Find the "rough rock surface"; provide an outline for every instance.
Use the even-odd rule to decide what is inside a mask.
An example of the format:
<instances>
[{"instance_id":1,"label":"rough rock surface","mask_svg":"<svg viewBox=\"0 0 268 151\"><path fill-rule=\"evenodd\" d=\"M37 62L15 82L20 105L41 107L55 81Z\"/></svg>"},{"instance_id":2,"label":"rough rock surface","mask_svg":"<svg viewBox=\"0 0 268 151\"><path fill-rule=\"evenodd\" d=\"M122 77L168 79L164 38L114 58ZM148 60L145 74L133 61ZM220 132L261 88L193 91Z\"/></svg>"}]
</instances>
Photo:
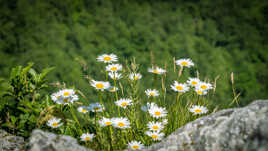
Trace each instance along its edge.
<instances>
[{"instance_id":1,"label":"rough rock surface","mask_svg":"<svg viewBox=\"0 0 268 151\"><path fill-rule=\"evenodd\" d=\"M34 130L31 135L29 142L27 146L27 151L91 151L91 150L81 146L78 144L76 139L69 136L63 135L57 135L49 132L45 132L40 130Z\"/></svg>"},{"instance_id":2,"label":"rough rock surface","mask_svg":"<svg viewBox=\"0 0 268 151\"><path fill-rule=\"evenodd\" d=\"M155 144L144 150L145 151L268 151L268 100L260 100L254 102L247 106L242 108L228 109L220 111L198 119L185 125L184 127L180 128L159 143Z\"/></svg>"},{"instance_id":3,"label":"rough rock surface","mask_svg":"<svg viewBox=\"0 0 268 151\"><path fill-rule=\"evenodd\" d=\"M24 141L23 137L15 136L12 135L3 130L0 129L0 151L20 151L24 150Z\"/></svg>"}]
</instances>

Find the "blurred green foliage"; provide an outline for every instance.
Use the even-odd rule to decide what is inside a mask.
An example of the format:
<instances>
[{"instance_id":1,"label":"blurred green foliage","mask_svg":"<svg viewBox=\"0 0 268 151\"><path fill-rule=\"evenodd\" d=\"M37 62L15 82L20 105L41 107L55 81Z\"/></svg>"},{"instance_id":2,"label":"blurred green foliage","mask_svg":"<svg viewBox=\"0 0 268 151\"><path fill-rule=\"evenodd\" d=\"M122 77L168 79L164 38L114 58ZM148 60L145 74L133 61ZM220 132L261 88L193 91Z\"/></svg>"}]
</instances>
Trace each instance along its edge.
<instances>
[{"instance_id":1,"label":"blurred green foliage","mask_svg":"<svg viewBox=\"0 0 268 151\"><path fill-rule=\"evenodd\" d=\"M173 71L172 58L191 58L196 64L195 69L198 69L202 80L206 78L214 79L217 75L221 76L217 82L217 102L221 105L228 105L233 99L230 78L230 73L234 72L236 90L241 93L240 99L243 106L253 100L268 97L268 18L268 1L260 0L216 0L132 0L57 0L5 0L0 2L0 77L8 78L11 67L18 65L25 65L30 61L35 62L37 69L41 70L48 66L56 66L55 70L49 75L49 81L57 81L64 82L68 85L73 85L87 95L89 101L93 101L97 97L84 76L79 64L74 58L79 58L83 60L89 65L87 73L96 80L104 80L98 70L103 67L100 63L96 63L96 56L105 53L116 53L120 58L121 63L134 57L144 75L143 89L148 88L152 83L152 76L147 73L147 68L151 66L150 51L154 53L154 63L162 67L166 65L169 73ZM196 76L194 69L185 74ZM167 85L171 84L175 77L170 76Z\"/></svg>"}]
</instances>

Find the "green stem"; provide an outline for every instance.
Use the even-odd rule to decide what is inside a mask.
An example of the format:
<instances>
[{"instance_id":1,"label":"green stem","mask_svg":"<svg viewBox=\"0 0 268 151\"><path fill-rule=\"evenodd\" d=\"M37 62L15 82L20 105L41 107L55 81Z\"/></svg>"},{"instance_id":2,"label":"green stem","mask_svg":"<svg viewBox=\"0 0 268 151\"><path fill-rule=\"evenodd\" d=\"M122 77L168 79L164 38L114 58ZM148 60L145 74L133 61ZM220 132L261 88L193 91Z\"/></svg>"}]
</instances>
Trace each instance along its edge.
<instances>
[{"instance_id":1,"label":"green stem","mask_svg":"<svg viewBox=\"0 0 268 151\"><path fill-rule=\"evenodd\" d=\"M80 132L82 135L82 131L81 126L78 120L76 115L75 114L74 110L73 105L70 105L71 113L74 119L79 127Z\"/></svg>"}]
</instances>

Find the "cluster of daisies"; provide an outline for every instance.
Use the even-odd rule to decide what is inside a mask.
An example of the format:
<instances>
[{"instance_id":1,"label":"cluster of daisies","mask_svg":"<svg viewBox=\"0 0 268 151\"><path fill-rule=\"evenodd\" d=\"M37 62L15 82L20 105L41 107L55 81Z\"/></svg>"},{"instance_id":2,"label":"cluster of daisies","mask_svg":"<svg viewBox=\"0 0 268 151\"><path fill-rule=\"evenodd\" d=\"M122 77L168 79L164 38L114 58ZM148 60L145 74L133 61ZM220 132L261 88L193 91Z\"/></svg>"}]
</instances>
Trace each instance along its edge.
<instances>
[{"instance_id":1,"label":"cluster of daisies","mask_svg":"<svg viewBox=\"0 0 268 151\"><path fill-rule=\"evenodd\" d=\"M160 107L153 103L147 103L147 105L140 108L151 116L153 120L147 123L147 131L145 131L145 134L150 137L153 141L157 141L162 139L166 135L162 132L164 128L168 123L168 120L166 119L168 112L164 107ZM176 81L170 86L172 90L178 93L185 93L192 89L199 95L206 95L209 90L213 88L211 84L200 80L197 78L189 78L186 83L180 83ZM97 57L97 61L106 63L106 71L109 78L115 81L120 79L124 76L120 72L123 68L121 64L116 63L118 60L117 56L113 54L104 54ZM73 89L63 89L51 95L51 99L58 104L69 105L73 103L78 100L78 97ZM130 128L131 122L128 118L122 117L115 117L109 118L103 117L97 121L101 128L111 126L115 128L121 129L125 129ZM90 84L98 91L102 91L106 90L112 92L116 92L118 89L115 84L113 87L108 81L101 81L91 80ZM99 103L94 103L87 106L79 106L77 109L79 113L85 114L89 112L103 112L105 109L104 105ZM134 104L131 98L122 98L115 101L115 105L121 108L125 109L130 106ZM203 114L208 112L207 107L194 105L188 110L194 114ZM176 65L180 65L181 69L187 67L195 66L191 59L180 59L176 61ZM53 118L47 121L47 125L53 128L57 128L63 125L60 118ZM138 150L144 148L144 145L139 141L132 141L128 143L129 148L133 150ZM152 66L154 67L148 69L148 72L159 75L165 74L167 72L166 70L156 66ZM148 89L144 91L148 98L158 97L160 94L158 90L154 89ZM83 133L80 137L82 141L88 142L93 140L96 134ZM142 75L139 73L130 73L128 78L132 81L136 81L141 79Z\"/></svg>"}]
</instances>

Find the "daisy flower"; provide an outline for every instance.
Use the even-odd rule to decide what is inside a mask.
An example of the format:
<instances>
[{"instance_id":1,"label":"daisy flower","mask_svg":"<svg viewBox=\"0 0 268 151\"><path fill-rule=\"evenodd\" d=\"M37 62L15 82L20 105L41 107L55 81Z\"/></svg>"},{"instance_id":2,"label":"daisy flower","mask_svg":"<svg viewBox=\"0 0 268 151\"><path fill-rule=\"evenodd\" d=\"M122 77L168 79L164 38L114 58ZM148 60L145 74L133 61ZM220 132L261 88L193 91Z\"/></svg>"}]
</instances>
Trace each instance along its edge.
<instances>
[{"instance_id":1,"label":"daisy flower","mask_svg":"<svg viewBox=\"0 0 268 151\"><path fill-rule=\"evenodd\" d=\"M57 92L55 94L54 92L51 96L51 98L55 103L59 104L62 104L62 98L61 93Z\"/></svg>"},{"instance_id":2,"label":"daisy flower","mask_svg":"<svg viewBox=\"0 0 268 151\"><path fill-rule=\"evenodd\" d=\"M189 109L190 111L191 112L195 115L198 114L204 114L208 112L207 108L203 106L200 106L194 105Z\"/></svg>"},{"instance_id":3,"label":"daisy flower","mask_svg":"<svg viewBox=\"0 0 268 151\"><path fill-rule=\"evenodd\" d=\"M126 108L128 105L132 105L132 100L131 99L127 99L123 98L124 99L121 99L115 102L116 105L122 107L122 108Z\"/></svg>"},{"instance_id":4,"label":"daisy flower","mask_svg":"<svg viewBox=\"0 0 268 151\"><path fill-rule=\"evenodd\" d=\"M132 141L128 143L129 148L132 150L139 150L144 148L144 145L139 141Z\"/></svg>"},{"instance_id":5,"label":"daisy flower","mask_svg":"<svg viewBox=\"0 0 268 151\"><path fill-rule=\"evenodd\" d=\"M110 87L110 83L109 82L99 81L91 80L91 86L95 87L98 91L99 90L104 91L102 90L106 89Z\"/></svg>"},{"instance_id":6,"label":"daisy flower","mask_svg":"<svg viewBox=\"0 0 268 151\"><path fill-rule=\"evenodd\" d=\"M111 64L107 66L106 67L106 71L113 72L121 71L122 69L122 65L120 64Z\"/></svg>"},{"instance_id":7,"label":"daisy flower","mask_svg":"<svg viewBox=\"0 0 268 151\"><path fill-rule=\"evenodd\" d=\"M155 105L154 106L150 106L149 110L148 110L150 115L153 117L158 118L159 118L167 116L167 112L165 108L159 107Z\"/></svg>"},{"instance_id":8,"label":"daisy flower","mask_svg":"<svg viewBox=\"0 0 268 151\"><path fill-rule=\"evenodd\" d=\"M61 99L61 103L58 104L62 104L67 105L71 104L79 99L77 95L73 95L67 98L63 98Z\"/></svg>"},{"instance_id":9,"label":"daisy flower","mask_svg":"<svg viewBox=\"0 0 268 151\"><path fill-rule=\"evenodd\" d=\"M109 72L108 74L111 79L116 80L120 80L118 79L122 78L122 74L115 72Z\"/></svg>"},{"instance_id":10,"label":"daisy flower","mask_svg":"<svg viewBox=\"0 0 268 151\"><path fill-rule=\"evenodd\" d=\"M164 133L161 133L154 131L155 132L147 131L146 130L145 134L152 138L154 141L160 140L164 137Z\"/></svg>"},{"instance_id":11,"label":"daisy flower","mask_svg":"<svg viewBox=\"0 0 268 151\"><path fill-rule=\"evenodd\" d=\"M200 80L197 78L189 78L187 81L187 83L191 86L195 87L196 86L200 83Z\"/></svg>"},{"instance_id":12,"label":"daisy flower","mask_svg":"<svg viewBox=\"0 0 268 151\"><path fill-rule=\"evenodd\" d=\"M99 62L110 63L118 61L117 60L117 56L113 54L104 54L99 56L98 55L97 59Z\"/></svg>"},{"instance_id":13,"label":"daisy flower","mask_svg":"<svg viewBox=\"0 0 268 151\"><path fill-rule=\"evenodd\" d=\"M70 97L75 94L75 93L73 89L62 89L64 90L60 90L59 93L60 93L62 97L66 98Z\"/></svg>"},{"instance_id":14,"label":"daisy flower","mask_svg":"<svg viewBox=\"0 0 268 151\"><path fill-rule=\"evenodd\" d=\"M113 123L112 119L103 117L100 121L99 119L99 123L101 127L108 126L112 125Z\"/></svg>"},{"instance_id":15,"label":"daisy flower","mask_svg":"<svg viewBox=\"0 0 268 151\"><path fill-rule=\"evenodd\" d=\"M198 95L206 95L207 93L207 91L205 90L199 89L201 88L196 88L195 91Z\"/></svg>"},{"instance_id":16,"label":"daisy flower","mask_svg":"<svg viewBox=\"0 0 268 151\"><path fill-rule=\"evenodd\" d=\"M200 82L196 87L197 89L204 90L208 90L213 88L211 84L209 83L204 82Z\"/></svg>"},{"instance_id":17,"label":"daisy flower","mask_svg":"<svg viewBox=\"0 0 268 151\"><path fill-rule=\"evenodd\" d=\"M111 86L107 89L109 92L113 92L118 91L118 88L113 86Z\"/></svg>"},{"instance_id":18,"label":"daisy flower","mask_svg":"<svg viewBox=\"0 0 268 151\"><path fill-rule=\"evenodd\" d=\"M149 89L145 90L146 95L149 97L155 97L159 96L159 92L155 89Z\"/></svg>"},{"instance_id":19,"label":"daisy flower","mask_svg":"<svg viewBox=\"0 0 268 151\"><path fill-rule=\"evenodd\" d=\"M171 87L174 91L184 93L188 91L189 90L189 86L188 88L187 84L179 83L176 81L175 80L173 85L171 85Z\"/></svg>"},{"instance_id":20,"label":"daisy flower","mask_svg":"<svg viewBox=\"0 0 268 151\"><path fill-rule=\"evenodd\" d=\"M129 79L132 80L138 80L142 78L142 75L139 73L132 73L129 75Z\"/></svg>"},{"instance_id":21,"label":"daisy flower","mask_svg":"<svg viewBox=\"0 0 268 151\"><path fill-rule=\"evenodd\" d=\"M151 103L147 103L147 105L142 106L141 109L142 110L146 112L148 111L150 107L155 106L156 106L156 104L152 102Z\"/></svg>"},{"instance_id":22,"label":"daisy flower","mask_svg":"<svg viewBox=\"0 0 268 151\"><path fill-rule=\"evenodd\" d=\"M80 136L81 140L82 141L86 141L84 142L91 141L92 141L95 136L94 134L84 133Z\"/></svg>"},{"instance_id":23,"label":"daisy flower","mask_svg":"<svg viewBox=\"0 0 268 151\"><path fill-rule=\"evenodd\" d=\"M57 118L53 118L49 120L48 119L47 124L48 126L53 128L57 128L61 126L62 125L64 124L60 123L61 119Z\"/></svg>"},{"instance_id":24,"label":"daisy flower","mask_svg":"<svg viewBox=\"0 0 268 151\"><path fill-rule=\"evenodd\" d=\"M99 103L93 103L95 104L90 104L89 109L91 110L89 111L96 112L102 112L104 110L104 106L103 108L102 105Z\"/></svg>"},{"instance_id":25,"label":"daisy flower","mask_svg":"<svg viewBox=\"0 0 268 151\"><path fill-rule=\"evenodd\" d=\"M126 118L118 117L120 118L113 118L113 122L112 122L114 127L120 128L121 129L130 128L130 123L128 119Z\"/></svg>"},{"instance_id":26,"label":"daisy flower","mask_svg":"<svg viewBox=\"0 0 268 151\"><path fill-rule=\"evenodd\" d=\"M152 131L160 131L164 128L161 122L149 122L147 125L148 128Z\"/></svg>"},{"instance_id":27,"label":"daisy flower","mask_svg":"<svg viewBox=\"0 0 268 151\"><path fill-rule=\"evenodd\" d=\"M189 58L185 59L182 59L176 60L176 64L182 67L189 67L194 66L194 64L191 59L187 59Z\"/></svg>"},{"instance_id":28,"label":"daisy flower","mask_svg":"<svg viewBox=\"0 0 268 151\"><path fill-rule=\"evenodd\" d=\"M153 68L149 68L148 71L149 72L160 75L166 72L167 71L163 69L158 67L151 67Z\"/></svg>"},{"instance_id":29,"label":"daisy flower","mask_svg":"<svg viewBox=\"0 0 268 151\"><path fill-rule=\"evenodd\" d=\"M78 112L85 113L89 112L88 111L87 107L83 106L79 106L81 107L78 107Z\"/></svg>"},{"instance_id":30,"label":"daisy flower","mask_svg":"<svg viewBox=\"0 0 268 151\"><path fill-rule=\"evenodd\" d=\"M163 125L167 125L168 123L168 119L163 119L162 123Z\"/></svg>"}]
</instances>

